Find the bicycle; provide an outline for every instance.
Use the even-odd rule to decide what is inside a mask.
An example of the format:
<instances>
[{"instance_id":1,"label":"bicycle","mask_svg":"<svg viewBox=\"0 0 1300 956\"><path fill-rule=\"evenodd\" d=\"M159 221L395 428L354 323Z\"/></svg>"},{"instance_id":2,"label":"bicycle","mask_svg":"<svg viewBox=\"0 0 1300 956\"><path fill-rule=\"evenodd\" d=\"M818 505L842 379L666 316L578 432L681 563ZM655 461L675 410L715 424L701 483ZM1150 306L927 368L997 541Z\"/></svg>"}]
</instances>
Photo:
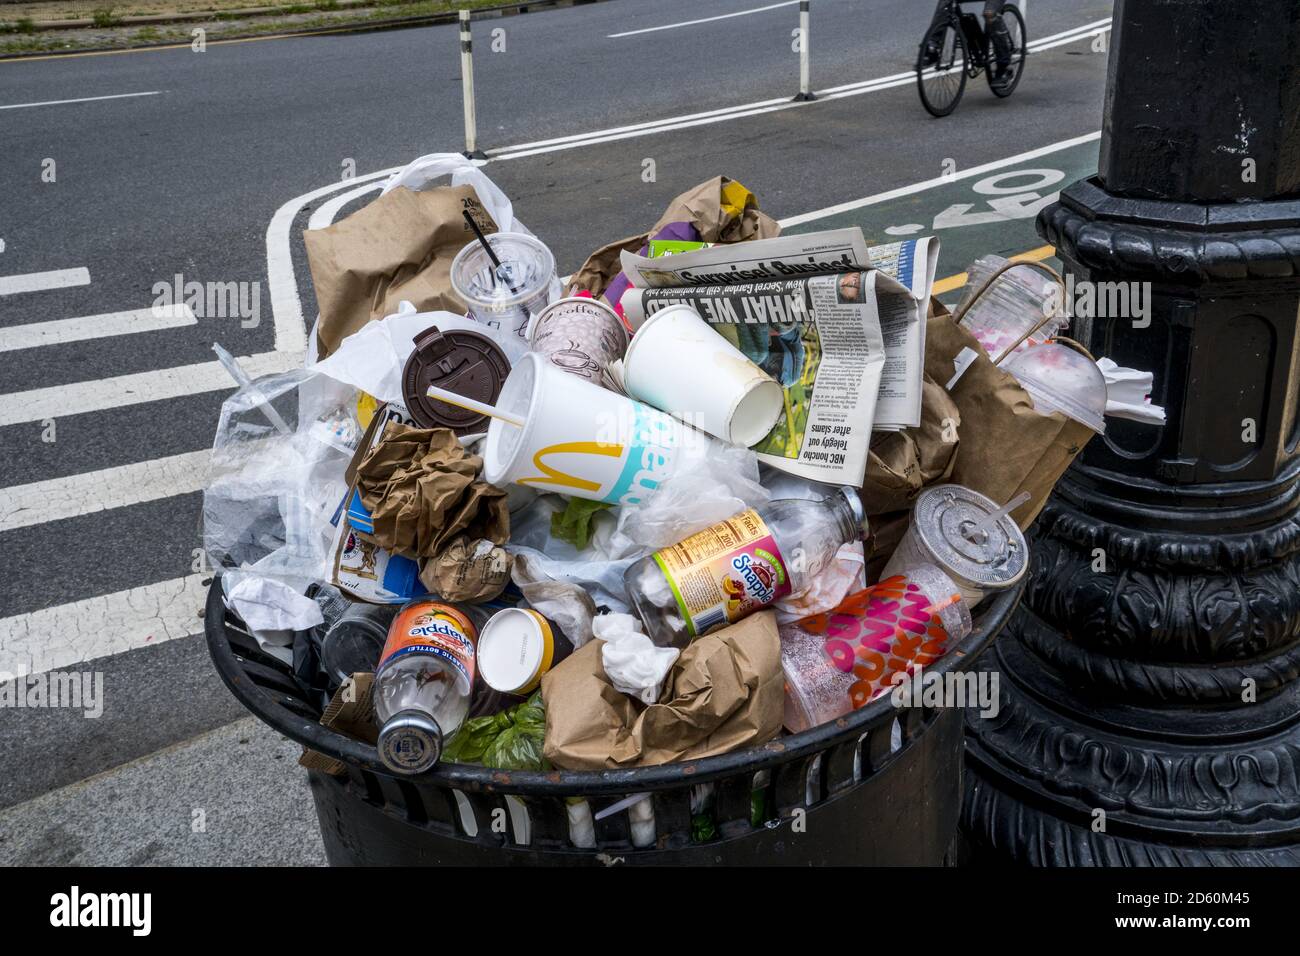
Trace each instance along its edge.
<instances>
[{"instance_id":1,"label":"bicycle","mask_svg":"<svg viewBox=\"0 0 1300 956\"><path fill-rule=\"evenodd\" d=\"M940 0L940 6L920 46L916 68L919 95L925 109L935 117L947 116L956 108L964 92L967 78L976 79L982 71L987 77L991 91L999 98L1009 97L1021 79L1026 52L1026 32L1023 18L1018 8L1010 3L1003 3L986 32L978 16L960 11L961 0ZM998 35L998 24L1005 28L1005 38Z\"/></svg>"}]
</instances>

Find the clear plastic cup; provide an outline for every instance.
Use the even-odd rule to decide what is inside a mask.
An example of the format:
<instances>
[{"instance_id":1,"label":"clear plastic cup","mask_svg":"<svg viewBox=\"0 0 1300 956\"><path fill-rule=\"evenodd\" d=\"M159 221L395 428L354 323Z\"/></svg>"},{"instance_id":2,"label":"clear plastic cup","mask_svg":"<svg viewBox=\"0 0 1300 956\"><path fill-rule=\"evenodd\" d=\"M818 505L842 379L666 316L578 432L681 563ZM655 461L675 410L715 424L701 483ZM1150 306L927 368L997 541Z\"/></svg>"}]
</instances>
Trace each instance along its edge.
<instances>
[{"instance_id":1,"label":"clear plastic cup","mask_svg":"<svg viewBox=\"0 0 1300 956\"><path fill-rule=\"evenodd\" d=\"M1010 346L1041 322L1053 309L1054 281L1031 265L1019 265L1001 274L963 316L960 324L974 336L992 359L996 359ZM965 309L975 293L990 276L1010 260L996 255L987 255L979 258L967 268L968 281L957 311ZM1069 321L1062 310L1031 335L1015 352L1043 342L1062 331Z\"/></svg>"},{"instance_id":2,"label":"clear plastic cup","mask_svg":"<svg viewBox=\"0 0 1300 956\"><path fill-rule=\"evenodd\" d=\"M1107 399L1107 387L1104 375L1092 359L1065 345L1043 344L1018 352L1006 360L1001 367L1014 376L1031 396L1036 411L1045 415L1057 411L1099 433L1103 433L1105 428L1104 417Z\"/></svg>"},{"instance_id":3,"label":"clear plastic cup","mask_svg":"<svg viewBox=\"0 0 1300 956\"><path fill-rule=\"evenodd\" d=\"M471 317L510 336L523 346L527 346L527 329L532 317L549 303L552 282L556 277L554 256L546 246L534 237L521 233L498 233L485 237L501 265L494 265L483 245L477 240L466 245L452 261L450 279L454 291L465 303Z\"/></svg>"}]
</instances>

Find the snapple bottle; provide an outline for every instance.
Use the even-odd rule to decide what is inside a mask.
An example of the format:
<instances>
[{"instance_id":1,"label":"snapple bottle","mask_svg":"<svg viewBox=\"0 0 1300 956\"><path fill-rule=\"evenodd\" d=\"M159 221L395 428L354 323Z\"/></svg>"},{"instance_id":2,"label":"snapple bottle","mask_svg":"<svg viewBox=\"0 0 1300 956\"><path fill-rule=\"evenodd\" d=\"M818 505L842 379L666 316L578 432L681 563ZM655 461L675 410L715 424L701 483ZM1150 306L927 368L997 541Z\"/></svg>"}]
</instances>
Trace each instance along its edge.
<instances>
[{"instance_id":1,"label":"snapple bottle","mask_svg":"<svg viewBox=\"0 0 1300 956\"><path fill-rule=\"evenodd\" d=\"M376 670L372 694L377 718L381 725L377 748L382 762L395 773L416 774L432 768L440 759L444 741L456 733L469 712L475 682L477 633L484 617L477 608L461 609L436 601L422 600L407 604L393 620Z\"/></svg>"},{"instance_id":2,"label":"snapple bottle","mask_svg":"<svg viewBox=\"0 0 1300 956\"><path fill-rule=\"evenodd\" d=\"M861 538L866 528L863 507L855 490L846 487L821 500L783 499L738 514L631 564L624 581L635 609L652 641L658 645L683 647L697 637L737 621L803 588L829 565L841 545Z\"/></svg>"}]
</instances>

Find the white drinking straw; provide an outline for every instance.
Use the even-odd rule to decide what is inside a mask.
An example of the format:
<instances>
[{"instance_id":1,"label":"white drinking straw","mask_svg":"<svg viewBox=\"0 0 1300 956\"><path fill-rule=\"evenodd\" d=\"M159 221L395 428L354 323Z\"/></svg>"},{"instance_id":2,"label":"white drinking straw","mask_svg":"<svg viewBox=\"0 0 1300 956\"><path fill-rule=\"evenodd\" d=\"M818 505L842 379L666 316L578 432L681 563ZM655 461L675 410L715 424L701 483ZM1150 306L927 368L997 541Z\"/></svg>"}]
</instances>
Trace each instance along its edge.
<instances>
[{"instance_id":1,"label":"white drinking straw","mask_svg":"<svg viewBox=\"0 0 1300 956\"><path fill-rule=\"evenodd\" d=\"M518 428L523 428L525 424L525 419L500 410L494 406L481 402L435 386L428 386L426 395L453 405L498 419Z\"/></svg>"}]
</instances>

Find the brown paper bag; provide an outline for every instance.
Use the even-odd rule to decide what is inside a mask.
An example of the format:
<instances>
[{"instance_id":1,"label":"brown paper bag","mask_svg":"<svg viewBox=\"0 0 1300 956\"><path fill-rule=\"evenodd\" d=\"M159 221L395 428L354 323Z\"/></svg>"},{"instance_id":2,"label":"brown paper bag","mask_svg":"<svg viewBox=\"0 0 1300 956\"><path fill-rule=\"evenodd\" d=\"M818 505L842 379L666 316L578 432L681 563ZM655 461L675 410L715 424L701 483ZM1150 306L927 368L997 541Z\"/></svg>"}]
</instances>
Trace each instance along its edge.
<instances>
[{"instance_id":1,"label":"brown paper bag","mask_svg":"<svg viewBox=\"0 0 1300 956\"><path fill-rule=\"evenodd\" d=\"M960 446L950 480L979 492L1000 505L1026 490L1031 498L1011 514L1023 530L1038 516L1058 479L1095 432L1057 411L1045 416L1034 410L1032 399L1012 375L995 366L974 337L954 323L944 310L927 321L926 374L938 382L947 383L954 374L953 358L964 348L972 348L978 356L949 392L960 412L963 423Z\"/></svg>"},{"instance_id":2,"label":"brown paper bag","mask_svg":"<svg viewBox=\"0 0 1300 956\"><path fill-rule=\"evenodd\" d=\"M872 516L907 508L923 487L944 481L950 476L956 459L960 411L944 389L927 376L923 383L922 419L918 427L881 435L872 442L860 495L867 514Z\"/></svg>"},{"instance_id":3,"label":"brown paper bag","mask_svg":"<svg viewBox=\"0 0 1300 956\"><path fill-rule=\"evenodd\" d=\"M345 680L335 692L320 719L321 725L373 745L378 740L379 723L374 709L372 696L373 674L365 672L355 674ZM340 761L305 747L299 759L300 766L310 770L319 770L335 776L345 773L346 765Z\"/></svg>"},{"instance_id":4,"label":"brown paper bag","mask_svg":"<svg viewBox=\"0 0 1300 956\"><path fill-rule=\"evenodd\" d=\"M659 220L646 232L608 244L594 252L570 279L567 296L583 289L598 298L621 271L620 254L624 250L636 253L659 231L672 222L690 222L705 242L733 242L775 237L781 231L778 222L758 210L757 201L741 184L719 175L681 194L672 200ZM739 194L743 196L743 207L728 200Z\"/></svg>"},{"instance_id":5,"label":"brown paper bag","mask_svg":"<svg viewBox=\"0 0 1300 956\"><path fill-rule=\"evenodd\" d=\"M482 458L466 452L453 432L445 428L421 429L390 421L380 442L368 451L356 470L356 487L366 508L371 511L374 531L369 535L384 549L410 557L434 558L462 534L475 541L485 539L499 545L509 541L509 513L505 492L481 480Z\"/></svg>"},{"instance_id":6,"label":"brown paper bag","mask_svg":"<svg viewBox=\"0 0 1300 956\"><path fill-rule=\"evenodd\" d=\"M701 758L767 742L779 733L783 716L784 686L775 613L763 610L727 628L696 639L683 652L669 674L658 704L644 707L609 684L601 662L602 641L592 640L543 677L542 691L546 712L545 757L563 769L614 769Z\"/></svg>"},{"instance_id":7,"label":"brown paper bag","mask_svg":"<svg viewBox=\"0 0 1300 956\"><path fill-rule=\"evenodd\" d=\"M419 311L444 310L463 313L466 307L453 293L449 279L451 260L474 237L462 214L467 210L486 234L498 231L470 184L419 191L398 187L354 213L324 229L305 231L304 238L319 308L318 345L320 358L332 353L343 339L367 323L396 312L400 300L410 300Z\"/></svg>"}]
</instances>

